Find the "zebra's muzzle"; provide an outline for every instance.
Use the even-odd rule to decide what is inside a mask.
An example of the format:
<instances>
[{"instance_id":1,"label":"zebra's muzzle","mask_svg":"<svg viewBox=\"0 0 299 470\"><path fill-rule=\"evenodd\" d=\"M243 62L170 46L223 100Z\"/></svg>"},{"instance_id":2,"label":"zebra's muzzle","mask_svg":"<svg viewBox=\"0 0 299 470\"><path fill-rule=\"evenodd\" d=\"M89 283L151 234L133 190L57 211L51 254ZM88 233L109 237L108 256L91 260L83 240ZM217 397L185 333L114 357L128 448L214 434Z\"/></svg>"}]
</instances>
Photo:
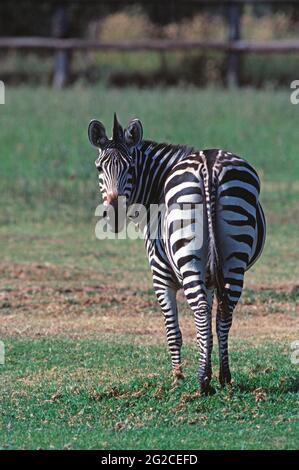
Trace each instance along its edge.
<instances>
[{"instance_id":1,"label":"zebra's muzzle","mask_svg":"<svg viewBox=\"0 0 299 470\"><path fill-rule=\"evenodd\" d=\"M109 199L107 198L107 221L110 228L113 232L118 233L123 230L125 224L126 218L126 199L123 195L118 197Z\"/></svg>"}]
</instances>

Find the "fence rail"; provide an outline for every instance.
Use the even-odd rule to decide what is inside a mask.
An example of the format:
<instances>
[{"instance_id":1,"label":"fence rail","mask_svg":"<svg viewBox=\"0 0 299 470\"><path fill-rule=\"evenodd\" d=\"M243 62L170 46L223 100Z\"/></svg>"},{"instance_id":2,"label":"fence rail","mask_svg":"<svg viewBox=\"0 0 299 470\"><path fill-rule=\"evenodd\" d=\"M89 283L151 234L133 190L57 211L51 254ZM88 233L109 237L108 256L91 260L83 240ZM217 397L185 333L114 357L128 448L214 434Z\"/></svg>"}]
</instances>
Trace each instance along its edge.
<instances>
[{"instance_id":1,"label":"fence rail","mask_svg":"<svg viewBox=\"0 0 299 470\"><path fill-rule=\"evenodd\" d=\"M215 41L211 42L195 41L163 40L129 41L124 41L120 43L114 42L102 42L72 38L66 39L62 39L38 37L0 37L0 49L27 49L32 50L36 49L43 50L63 51L88 50L136 51L141 50L161 51L170 50L191 50L195 49L226 52L251 53L284 53L299 52L299 40L287 40L260 42L242 40L226 42Z\"/></svg>"},{"instance_id":2,"label":"fence rail","mask_svg":"<svg viewBox=\"0 0 299 470\"><path fill-rule=\"evenodd\" d=\"M213 41L209 42L203 41L157 40L152 40L113 42L104 42L74 38L66 38L67 30L67 5L76 0L66 0L63 4L59 4L54 8L53 19L53 37L0 37L0 50L48 50L54 52L53 85L57 87L63 87L67 82L70 69L72 51L79 50L86 51L90 50L131 51L159 51L190 50L213 51L221 52L227 54L227 85L239 86L240 80L240 71L241 67L240 54L280 54L299 53L299 40L277 40L265 42L248 41L242 40L241 28L242 6L246 4L256 4L260 3L269 4L281 3L281 0L188 0L200 4L215 5L225 5L228 27L228 36L226 41ZM284 0L284 4L296 4L295 0Z\"/></svg>"}]
</instances>

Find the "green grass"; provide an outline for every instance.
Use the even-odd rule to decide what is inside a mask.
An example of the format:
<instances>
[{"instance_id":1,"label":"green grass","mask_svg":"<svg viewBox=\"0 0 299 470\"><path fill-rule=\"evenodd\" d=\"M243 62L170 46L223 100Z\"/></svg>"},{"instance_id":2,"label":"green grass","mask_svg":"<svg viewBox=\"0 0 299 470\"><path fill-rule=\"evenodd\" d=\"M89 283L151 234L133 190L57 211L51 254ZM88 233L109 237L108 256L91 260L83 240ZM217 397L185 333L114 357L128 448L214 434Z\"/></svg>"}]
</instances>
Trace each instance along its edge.
<instances>
[{"instance_id":1,"label":"green grass","mask_svg":"<svg viewBox=\"0 0 299 470\"><path fill-rule=\"evenodd\" d=\"M298 148L296 136L299 107L290 104L289 91L282 92L243 90L229 91L215 89L201 90L192 89L138 90L132 88L121 90L98 87L87 89L78 86L61 92L42 88L8 88L6 95L6 105L1 107L0 139L1 143L0 202L0 221L5 233L29 233L43 231L46 220L51 220L46 230L55 234L57 223L78 226L79 222L86 225L78 231L75 227L72 237L81 237L88 243L94 243L93 230L95 223L94 210L100 198L97 186L97 175L94 167L95 151L90 147L87 137L87 126L90 119L96 117L104 121L109 134L111 130L113 111L117 111L124 125L131 117L138 116L143 120L145 137L163 141L191 144L199 148L222 147L244 156L255 166L260 175L262 183L261 197L268 223L268 240L265 253L265 266L271 283L273 278L291 280L296 278L296 260L293 254L297 251L298 201L299 192L298 179L299 169ZM31 244L24 239L24 247ZM29 247L31 253L35 247Z\"/></svg>"},{"instance_id":2,"label":"green grass","mask_svg":"<svg viewBox=\"0 0 299 470\"><path fill-rule=\"evenodd\" d=\"M47 184L53 177L58 187L60 179L75 178L69 182L70 187L78 189L79 181L94 181L93 162L95 153L89 145L87 138L87 127L90 119L96 117L102 120L110 133L112 122L112 113L117 111L122 122L126 124L131 117L137 116L143 121L145 138L180 143L188 143L200 148L215 147L222 147L244 156L261 171L264 181L297 181L297 177L299 165L297 155L296 135L299 110L298 106L291 105L289 90L282 92L245 90L227 93L223 90L170 89L153 91L130 89L121 90L107 89L100 87L88 89L78 86L61 92L43 88L37 89L24 88L8 89L6 93L6 105L1 107L1 119L3 123L0 130L1 142L1 177L15 182L16 177L20 188L23 192L29 179L31 191L44 188L46 195L49 188ZM294 168L291 174L289 168ZM18 185L13 189L18 190Z\"/></svg>"},{"instance_id":3,"label":"green grass","mask_svg":"<svg viewBox=\"0 0 299 470\"><path fill-rule=\"evenodd\" d=\"M97 341L80 341L39 339L35 341L20 339L7 339L7 363L2 374L0 447L5 448L102 448L211 449L233 449L274 448L295 449L298 443L298 406L296 402L298 389L287 346L268 344L255 349L245 344L236 344L231 354L235 383L231 388L220 390L215 379L216 394L208 397L195 396L197 388L196 375L196 349L189 346L184 352L187 379L173 391L171 387L168 358L164 347L140 346L120 341L108 341L104 339Z\"/></svg>"},{"instance_id":4,"label":"green grass","mask_svg":"<svg viewBox=\"0 0 299 470\"><path fill-rule=\"evenodd\" d=\"M299 164L296 134L299 107L290 104L289 91L281 92L243 90L228 93L222 90L173 89L152 91L129 89L122 91L110 89L76 87L62 92L43 89L32 89L28 88L8 89L6 95L6 105L1 107L0 119L1 163L0 181L2 194L0 205L0 220L2 224L15 223L23 218L34 220L53 218L90 220L99 197L97 190L97 176L94 166L95 152L90 146L87 139L87 126L90 119L96 117L103 120L110 134L113 111L117 111L121 120L125 125L131 117L138 116L143 120L145 137L163 141L191 144L199 148L219 147L228 149L247 158L258 169L262 182L262 198L268 215L280 223L277 213L284 214L284 220L298 222L297 200L299 191L298 182Z\"/></svg>"},{"instance_id":5,"label":"green grass","mask_svg":"<svg viewBox=\"0 0 299 470\"><path fill-rule=\"evenodd\" d=\"M18 222L0 227L0 247L3 262L36 263L50 263L84 270L91 268L108 276L122 276L122 271L125 270L130 273L132 281L140 279L140 275L146 277L151 286L151 277L142 240L97 240L93 231L98 218L92 216L88 222L63 222L63 220L40 222L26 222L22 219ZM298 251L297 223L291 223L286 225L272 224L268 226L267 242L261 259L251 268L246 277L255 287L261 284L268 286L275 285L281 285L286 288L298 283L298 266L297 257L293 255Z\"/></svg>"},{"instance_id":6,"label":"green grass","mask_svg":"<svg viewBox=\"0 0 299 470\"><path fill-rule=\"evenodd\" d=\"M71 340L67 327L55 337L48 331L36 334L40 325L60 322L60 314L70 318L68 325L79 318L95 320L101 326L112 315L132 312L131 322L138 328L138 312L142 310L141 321L148 313L148 321L154 323L159 310L151 290L151 278L141 240L99 241L94 236L95 222L94 209L100 200L94 163L96 153L89 145L86 132L89 120L95 117L103 120L110 134L113 111L117 111L123 124L136 115L142 119L146 138L177 143L188 143L201 148L222 147L244 156L257 168L262 182L261 197L268 223L267 243L262 258L247 274L245 291L242 299L243 321L252 321L258 333L260 318L253 306L271 321L277 313L282 322L295 321L298 292L298 179L299 169L297 127L299 106L290 105L289 92L243 90L239 91L182 89L154 90L84 88L79 86L60 92L42 88L7 88L6 105L0 107L0 224L1 278L0 328L10 320L12 329L26 332L27 337L14 337L8 332L0 337L6 344L6 365L0 367L0 448L179 448L289 448L295 448L298 442L297 416L298 366L291 365L289 340L276 335L273 342L261 342L232 340L232 369L235 382L232 389L220 390L215 379L216 395L195 398L197 357L196 349L187 342L184 351L187 378L175 391L171 391L170 367L166 346L156 339L114 330L107 335L97 333ZM89 295L103 300L91 305L88 295L80 296L76 289L86 285L100 285ZM133 303L122 306L122 295ZM215 350L213 358L215 373L218 367ZM59 287L71 290L65 294L58 293Z\"/></svg>"}]
</instances>

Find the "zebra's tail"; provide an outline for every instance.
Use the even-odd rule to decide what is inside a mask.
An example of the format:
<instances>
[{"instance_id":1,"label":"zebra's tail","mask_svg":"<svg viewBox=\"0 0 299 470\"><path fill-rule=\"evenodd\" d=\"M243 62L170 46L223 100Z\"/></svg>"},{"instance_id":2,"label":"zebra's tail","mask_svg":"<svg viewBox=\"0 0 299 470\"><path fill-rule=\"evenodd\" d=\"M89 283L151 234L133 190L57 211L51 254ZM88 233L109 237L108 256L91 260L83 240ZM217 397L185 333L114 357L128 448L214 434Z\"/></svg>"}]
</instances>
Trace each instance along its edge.
<instances>
[{"instance_id":1,"label":"zebra's tail","mask_svg":"<svg viewBox=\"0 0 299 470\"><path fill-rule=\"evenodd\" d=\"M213 178L212 169L205 154L202 154L203 162L203 169L202 171L204 187L205 204L208 226L208 258L207 281L206 280L207 287L215 287L217 292L217 298L222 304L225 310L228 308L229 302L226 292L221 260L217 246L216 221L217 184L217 177Z\"/></svg>"}]
</instances>

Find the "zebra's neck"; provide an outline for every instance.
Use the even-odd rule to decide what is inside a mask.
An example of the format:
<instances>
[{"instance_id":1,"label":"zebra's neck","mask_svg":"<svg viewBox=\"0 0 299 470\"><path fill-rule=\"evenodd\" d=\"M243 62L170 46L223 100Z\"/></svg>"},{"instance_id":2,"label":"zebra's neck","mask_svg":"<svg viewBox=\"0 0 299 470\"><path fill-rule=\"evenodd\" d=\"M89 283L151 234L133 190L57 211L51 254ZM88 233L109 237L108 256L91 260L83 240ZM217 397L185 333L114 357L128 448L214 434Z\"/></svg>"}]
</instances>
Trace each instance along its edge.
<instances>
[{"instance_id":1,"label":"zebra's neck","mask_svg":"<svg viewBox=\"0 0 299 470\"><path fill-rule=\"evenodd\" d=\"M192 153L194 148L182 145L174 145L162 143L158 143L151 141L143 141L134 151L135 164L134 187L133 187L131 203L136 203L141 204L148 208L152 204L161 204L164 200L164 183L170 171L176 163Z\"/></svg>"}]
</instances>

